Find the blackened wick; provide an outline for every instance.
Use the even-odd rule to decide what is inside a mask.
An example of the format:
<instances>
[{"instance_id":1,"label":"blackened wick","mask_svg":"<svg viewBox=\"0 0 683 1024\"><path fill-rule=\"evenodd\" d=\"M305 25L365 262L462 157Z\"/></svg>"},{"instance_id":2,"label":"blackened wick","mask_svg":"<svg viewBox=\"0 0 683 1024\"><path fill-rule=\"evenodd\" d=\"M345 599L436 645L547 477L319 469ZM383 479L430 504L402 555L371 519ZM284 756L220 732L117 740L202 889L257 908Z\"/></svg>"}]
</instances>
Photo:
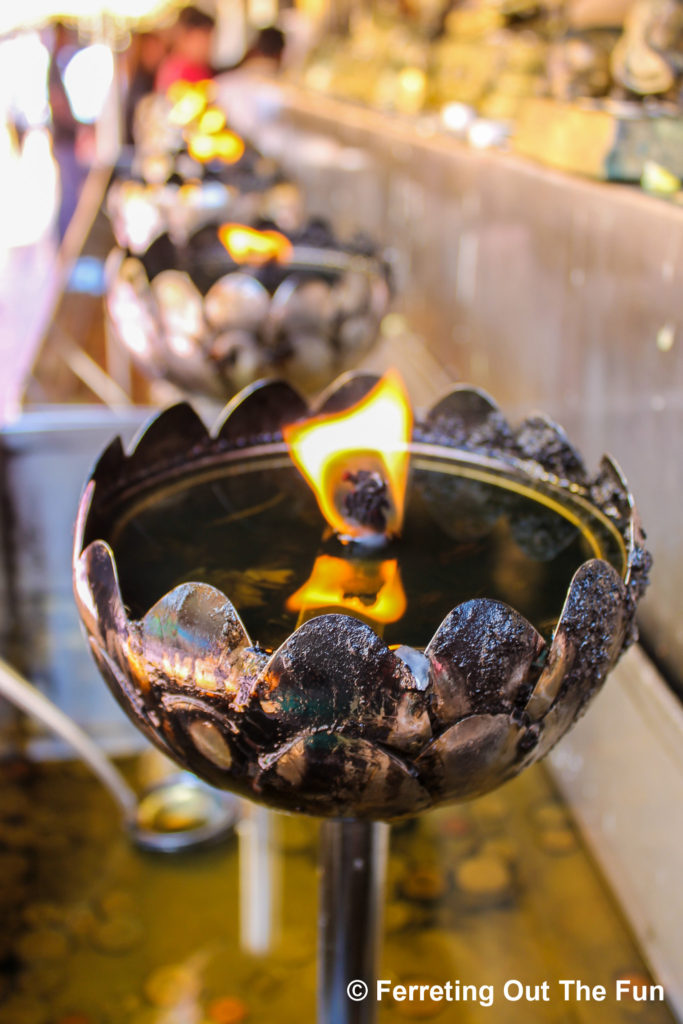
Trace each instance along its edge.
<instances>
[{"instance_id":1,"label":"blackened wick","mask_svg":"<svg viewBox=\"0 0 683 1024\"><path fill-rule=\"evenodd\" d=\"M347 517L362 526L367 527L379 533L385 532L387 524L387 512L391 506L387 496L388 486L386 481L376 472L361 469L357 473L346 472L343 477L344 481L352 484L352 490L344 497L344 510Z\"/></svg>"}]
</instances>

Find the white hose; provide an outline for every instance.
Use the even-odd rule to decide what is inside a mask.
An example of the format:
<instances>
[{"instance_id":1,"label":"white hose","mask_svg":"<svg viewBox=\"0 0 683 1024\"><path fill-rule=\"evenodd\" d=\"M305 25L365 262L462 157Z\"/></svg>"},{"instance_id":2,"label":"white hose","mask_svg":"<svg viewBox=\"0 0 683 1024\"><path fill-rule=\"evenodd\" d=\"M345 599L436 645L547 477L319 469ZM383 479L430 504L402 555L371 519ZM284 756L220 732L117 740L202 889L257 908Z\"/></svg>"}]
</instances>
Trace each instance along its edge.
<instances>
[{"instance_id":1,"label":"white hose","mask_svg":"<svg viewBox=\"0 0 683 1024\"><path fill-rule=\"evenodd\" d=\"M34 686L5 662L0 659L0 694L69 744L99 779L119 806L127 822L135 819L138 801L134 792L117 769L89 736L68 716Z\"/></svg>"}]
</instances>

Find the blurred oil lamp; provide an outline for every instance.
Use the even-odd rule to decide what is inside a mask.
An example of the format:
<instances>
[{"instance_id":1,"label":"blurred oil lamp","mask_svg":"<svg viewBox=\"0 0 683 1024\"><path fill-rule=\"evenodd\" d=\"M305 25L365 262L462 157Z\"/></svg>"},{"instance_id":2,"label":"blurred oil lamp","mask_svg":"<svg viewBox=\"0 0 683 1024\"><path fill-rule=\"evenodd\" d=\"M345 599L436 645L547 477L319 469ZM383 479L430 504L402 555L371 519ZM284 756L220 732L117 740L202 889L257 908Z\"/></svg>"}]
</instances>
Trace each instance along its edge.
<instances>
[{"instance_id":1,"label":"blurred oil lamp","mask_svg":"<svg viewBox=\"0 0 683 1024\"><path fill-rule=\"evenodd\" d=\"M184 390L224 400L258 377L277 374L310 391L326 385L339 371L352 367L374 342L389 301L388 269L381 257L364 245L340 244L326 225L311 221L300 231L283 231L267 221L255 226L238 221L212 222L192 234L184 244L178 244L164 231L141 254L115 250L107 262L106 310L114 334L146 373L164 378Z\"/></svg>"},{"instance_id":2,"label":"blurred oil lamp","mask_svg":"<svg viewBox=\"0 0 683 1024\"><path fill-rule=\"evenodd\" d=\"M261 177L246 170L235 175L233 180L222 180L213 174L184 181L167 181L170 170L166 167L158 184L128 178L114 181L108 190L105 207L118 245L137 255L145 252L158 238L167 233L177 245L184 245L197 230L218 218L228 218L249 222L265 219L272 220L279 229L290 231L299 230L304 222L304 208L302 195L299 187L278 176Z\"/></svg>"},{"instance_id":3,"label":"blurred oil lamp","mask_svg":"<svg viewBox=\"0 0 683 1024\"><path fill-rule=\"evenodd\" d=\"M185 403L161 413L127 454L118 439L102 454L81 499L75 537L74 579L77 602L99 670L134 723L165 753L207 781L272 807L324 817L319 1006L320 1024L373 1021L375 1000L353 1004L345 992L350 979L374 979L386 822L415 815L443 802L473 798L500 785L546 753L584 711L635 632L635 608L646 586L650 562L631 495L619 470L607 456L592 477L560 428L538 415L513 428L483 392L459 386L414 426L407 442L400 439L411 414L393 376L383 381L364 375L339 380L313 412L289 385L273 381L250 388L230 404L212 434ZM345 500L366 485L362 470L374 475L392 510L400 506L400 486L405 485L404 516L371 521L386 545L378 550L357 543L367 532L366 503ZM287 444L303 437L324 451L305 463L307 476L294 465ZM390 482L388 453L403 449L410 465ZM333 507L332 533L324 531L323 502ZM308 482L312 460L316 465L317 499ZM399 432L385 437L385 416L399 425ZM385 415L386 397L399 408Z\"/></svg>"},{"instance_id":4,"label":"blurred oil lamp","mask_svg":"<svg viewBox=\"0 0 683 1024\"><path fill-rule=\"evenodd\" d=\"M180 83L171 86L168 96L145 97L136 109L135 147L128 175L117 175L108 190L106 207L118 244L139 255L158 238L168 231L176 244L186 244L189 237L205 224L219 217L251 223L263 218L272 219L278 227L291 231L300 228L305 217L301 189L287 179L275 162L266 158L227 125L225 111L211 102L215 91L214 83Z\"/></svg>"}]
</instances>

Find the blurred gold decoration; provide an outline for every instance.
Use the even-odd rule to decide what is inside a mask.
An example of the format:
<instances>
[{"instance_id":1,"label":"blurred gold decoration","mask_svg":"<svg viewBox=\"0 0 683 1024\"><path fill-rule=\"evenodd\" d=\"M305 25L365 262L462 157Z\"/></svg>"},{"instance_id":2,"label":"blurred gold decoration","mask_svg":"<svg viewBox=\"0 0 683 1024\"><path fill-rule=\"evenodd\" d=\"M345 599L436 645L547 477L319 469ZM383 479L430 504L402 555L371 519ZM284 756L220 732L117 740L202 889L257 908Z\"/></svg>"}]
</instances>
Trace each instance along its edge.
<instances>
[{"instance_id":1,"label":"blurred gold decoration","mask_svg":"<svg viewBox=\"0 0 683 1024\"><path fill-rule=\"evenodd\" d=\"M643 95L662 94L671 89L676 81L675 65L680 72L681 43L683 39L683 6L676 0L635 0L626 17L623 34L614 49L611 61L612 72L616 80L630 91Z\"/></svg>"}]
</instances>

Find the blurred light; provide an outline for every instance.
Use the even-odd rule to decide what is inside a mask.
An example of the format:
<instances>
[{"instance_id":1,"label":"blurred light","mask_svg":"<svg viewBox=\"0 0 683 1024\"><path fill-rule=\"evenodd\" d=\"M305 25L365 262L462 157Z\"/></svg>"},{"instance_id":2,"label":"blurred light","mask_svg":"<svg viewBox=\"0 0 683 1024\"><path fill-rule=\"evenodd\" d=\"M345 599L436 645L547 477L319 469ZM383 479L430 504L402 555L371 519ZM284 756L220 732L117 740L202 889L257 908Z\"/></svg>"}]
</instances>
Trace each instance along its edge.
<instances>
[{"instance_id":1,"label":"blurred light","mask_svg":"<svg viewBox=\"0 0 683 1024\"><path fill-rule=\"evenodd\" d=\"M173 353L181 357L186 357L192 354L195 344L192 338L178 333L172 333L167 335L167 341L169 346Z\"/></svg>"},{"instance_id":2,"label":"blurred light","mask_svg":"<svg viewBox=\"0 0 683 1024\"><path fill-rule=\"evenodd\" d=\"M453 102L445 105L441 111L441 119L444 126L450 131L460 133L465 131L473 121L475 116L473 109L465 104L457 102Z\"/></svg>"},{"instance_id":3,"label":"blurred light","mask_svg":"<svg viewBox=\"0 0 683 1024\"><path fill-rule=\"evenodd\" d=\"M498 122L480 119L474 122L470 127L468 133L468 139L471 145L476 148L481 149L491 148L502 144L506 136L506 132L502 125Z\"/></svg>"},{"instance_id":4,"label":"blurred light","mask_svg":"<svg viewBox=\"0 0 683 1024\"><path fill-rule=\"evenodd\" d=\"M74 117L83 123L89 124L95 122L103 110L113 80L114 68L113 56L109 47L103 44L93 44L75 53L68 63L63 74L64 85Z\"/></svg>"},{"instance_id":5,"label":"blurred light","mask_svg":"<svg viewBox=\"0 0 683 1024\"><path fill-rule=\"evenodd\" d=\"M671 195L681 190L682 184L680 179L666 167L648 158L644 163L641 178L641 186L645 191L665 195Z\"/></svg>"},{"instance_id":6,"label":"blurred light","mask_svg":"<svg viewBox=\"0 0 683 1024\"><path fill-rule=\"evenodd\" d=\"M201 163L209 162L216 160L228 164L236 163L241 159L245 151L245 145L240 136L226 129L222 131L205 135L198 132L190 136L187 144L188 152L193 159Z\"/></svg>"},{"instance_id":7,"label":"blurred light","mask_svg":"<svg viewBox=\"0 0 683 1024\"><path fill-rule=\"evenodd\" d=\"M42 238L52 226L57 208L58 186L58 176L55 162L52 155L50 134L43 128L33 128L25 134L22 147L18 148L11 132L5 128L0 130L0 180L2 184L0 191L0 247L7 248L33 244Z\"/></svg>"},{"instance_id":8,"label":"blurred light","mask_svg":"<svg viewBox=\"0 0 683 1024\"><path fill-rule=\"evenodd\" d=\"M135 22L151 19L173 6L172 0L25 0L15 5L6 0L0 3L0 35L32 26L42 26L50 20L57 18L70 21L78 19L94 19L109 15L117 19Z\"/></svg>"},{"instance_id":9,"label":"blurred light","mask_svg":"<svg viewBox=\"0 0 683 1024\"><path fill-rule=\"evenodd\" d=\"M28 32L0 42L0 116L9 117L22 127L42 125L48 122L49 114L47 79L50 59L49 51L36 32Z\"/></svg>"},{"instance_id":10,"label":"blurred light","mask_svg":"<svg viewBox=\"0 0 683 1024\"><path fill-rule=\"evenodd\" d=\"M214 84L209 79L194 83L179 80L171 85L168 90L167 96L172 105L168 118L171 124L177 126L187 126L204 112L215 90Z\"/></svg>"},{"instance_id":11,"label":"blurred light","mask_svg":"<svg viewBox=\"0 0 683 1024\"><path fill-rule=\"evenodd\" d=\"M145 331L141 324L132 319L129 319L118 326L121 333L128 348L133 352L141 356L148 354L149 346Z\"/></svg>"},{"instance_id":12,"label":"blurred light","mask_svg":"<svg viewBox=\"0 0 683 1024\"><path fill-rule=\"evenodd\" d=\"M198 126L198 130L202 133L208 134L220 131L226 126L226 117L224 112L220 109L216 107L210 107L201 115Z\"/></svg>"},{"instance_id":13,"label":"blurred light","mask_svg":"<svg viewBox=\"0 0 683 1024\"><path fill-rule=\"evenodd\" d=\"M275 24L279 13L277 0L247 0L247 19L250 25L260 29Z\"/></svg>"},{"instance_id":14,"label":"blurred light","mask_svg":"<svg viewBox=\"0 0 683 1024\"><path fill-rule=\"evenodd\" d=\"M423 71L418 68L412 67L406 67L401 70L399 74L399 80L400 88L409 93L422 93L426 87L426 77Z\"/></svg>"}]
</instances>

